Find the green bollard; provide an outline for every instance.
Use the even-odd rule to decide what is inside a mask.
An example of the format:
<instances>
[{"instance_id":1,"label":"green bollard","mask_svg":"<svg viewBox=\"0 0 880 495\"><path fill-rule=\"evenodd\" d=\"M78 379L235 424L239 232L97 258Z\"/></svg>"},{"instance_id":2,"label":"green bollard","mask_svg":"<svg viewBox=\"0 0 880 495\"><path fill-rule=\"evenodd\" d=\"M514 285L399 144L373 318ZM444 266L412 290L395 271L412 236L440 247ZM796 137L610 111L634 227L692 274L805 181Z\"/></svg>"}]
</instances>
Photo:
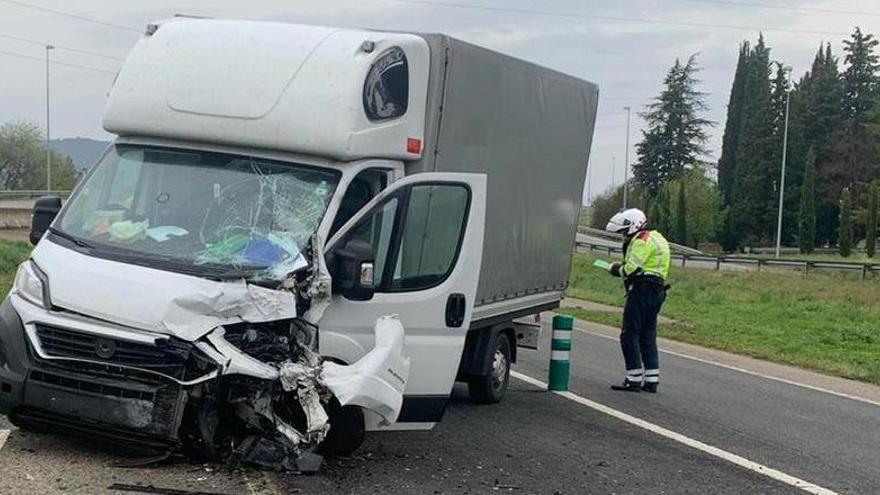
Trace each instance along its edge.
<instances>
[{"instance_id":1,"label":"green bollard","mask_svg":"<svg viewBox=\"0 0 880 495\"><path fill-rule=\"evenodd\" d=\"M552 391L567 391L569 385L570 363L571 337L574 319L570 316L566 315L554 315L552 322L551 358L549 370L548 389Z\"/></svg>"}]
</instances>

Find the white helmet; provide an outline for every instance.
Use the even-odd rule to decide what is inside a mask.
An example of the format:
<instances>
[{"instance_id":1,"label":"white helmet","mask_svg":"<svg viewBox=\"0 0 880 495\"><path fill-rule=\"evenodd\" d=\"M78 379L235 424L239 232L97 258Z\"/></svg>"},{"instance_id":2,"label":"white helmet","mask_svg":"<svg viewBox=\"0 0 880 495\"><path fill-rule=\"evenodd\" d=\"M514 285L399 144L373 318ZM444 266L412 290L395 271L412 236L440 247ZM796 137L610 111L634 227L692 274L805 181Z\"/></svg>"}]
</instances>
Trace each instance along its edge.
<instances>
[{"instance_id":1,"label":"white helmet","mask_svg":"<svg viewBox=\"0 0 880 495\"><path fill-rule=\"evenodd\" d=\"M647 223L647 217L640 209L632 208L616 213L609 221L605 229L606 231L616 233L622 233L630 236L645 228Z\"/></svg>"}]
</instances>

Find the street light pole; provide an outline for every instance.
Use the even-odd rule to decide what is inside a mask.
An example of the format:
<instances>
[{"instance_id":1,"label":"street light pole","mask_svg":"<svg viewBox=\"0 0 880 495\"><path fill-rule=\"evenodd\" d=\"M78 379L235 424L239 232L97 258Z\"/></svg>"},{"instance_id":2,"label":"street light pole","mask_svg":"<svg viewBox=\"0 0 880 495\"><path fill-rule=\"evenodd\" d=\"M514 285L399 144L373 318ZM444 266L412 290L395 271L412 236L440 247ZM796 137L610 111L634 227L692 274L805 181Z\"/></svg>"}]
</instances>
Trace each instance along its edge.
<instances>
[{"instance_id":1,"label":"street light pole","mask_svg":"<svg viewBox=\"0 0 880 495\"><path fill-rule=\"evenodd\" d=\"M628 175L629 157L630 122L630 113L631 109L628 105L623 108L626 111L627 115L625 154L624 179L623 192L623 198L622 209L626 210L627 204Z\"/></svg>"},{"instance_id":2,"label":"street light pole","mask_svg":"<svg viewBox=\"0 0 880 495\"><path fill-rule=\"evenodd\" d=\"M786 96L785 117L782 154L781 173L779 193L779 201L777 227L776 239L775 256L778 260L780 256L784 201L785 183L786 158L787 152L787 141L789 118L789 109L791 90L790 84L787 89ZM792 69L788 67L783 71L788 72Z\"/></svg>"},{"instance_id":3,"label":"street light pole","mask_svg":"<svg viewBox=\"0 0 880 495\"><path fill-rule=\"evenodd\" d=\"M613 190L614 187L616 182L616 157L612 156L612 169L611 167L612 176L611 185Z\"/></svg>"},{"instance_id":4,"label":"street light pole","mask_svg":"<svg viewBox=\"0 0 880 495\"><path fill-rule=\"evenodd\" d=\"M50 51L54 49L54 45L45 45L46 55L46 129L46 185L47 195L51 189L51 168L50 127L50 62L49 57Z\"/></svg>"},{"instance_id":5,"label":"street light pole","mask_svg":"<svg viewBox=\"0 0 880 495\"><path fill-rule=\"evenodd\" d=\"M587 179L586 183L587 195L587 205L591 205L592 201L591 188L592 184L591 183L591 172L592 168L590 159L588 159L587 170Z\"/></svg>"}]
</instances>

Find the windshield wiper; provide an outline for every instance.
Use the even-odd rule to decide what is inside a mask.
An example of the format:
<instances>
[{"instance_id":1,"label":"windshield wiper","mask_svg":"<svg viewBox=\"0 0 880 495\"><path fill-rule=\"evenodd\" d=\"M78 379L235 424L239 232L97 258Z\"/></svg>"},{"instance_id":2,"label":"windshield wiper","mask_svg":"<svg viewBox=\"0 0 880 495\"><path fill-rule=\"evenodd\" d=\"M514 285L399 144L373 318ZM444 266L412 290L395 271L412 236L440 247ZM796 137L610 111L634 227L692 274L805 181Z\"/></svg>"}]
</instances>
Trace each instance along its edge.
<instances>
[{"instance_id":1,"label":"windshield wiper","mask_svg":"<svg viewBox=\"0 0 880 495\"><path fill-rule=\"evenodd\" d=\"M211 273L207 276L221 280L242 279L247 279L249 278L258 272L268 269L270 267L263 265L247 265L242 267L216 273Z\"/></svg>"},{"instance_id":2,"label":"windshield wiper","mask_svg":"<svg viewBox=\"0 0 880 495\"><path fill-rule=\"evenodd\" d=\"M59 229L53 227L49 227L49 231L53 234L64 239L73 243L79 247L92 250L93 246L87 242L79 238Z\"/></svg>"}]
</instances>

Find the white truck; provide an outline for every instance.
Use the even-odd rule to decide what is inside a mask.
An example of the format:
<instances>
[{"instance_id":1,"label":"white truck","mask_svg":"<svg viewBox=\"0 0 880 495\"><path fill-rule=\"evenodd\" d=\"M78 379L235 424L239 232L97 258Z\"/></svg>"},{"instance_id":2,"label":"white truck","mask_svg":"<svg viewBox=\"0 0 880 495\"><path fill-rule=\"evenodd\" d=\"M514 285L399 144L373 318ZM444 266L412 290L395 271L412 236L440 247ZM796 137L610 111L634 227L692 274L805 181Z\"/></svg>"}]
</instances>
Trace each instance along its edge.
<instances>
[{"instance_id":1,"label":"white truck","mask_svg":"<svg viewBox=\"0 0 880 495\"><path fill-rule=\"evenodd\" d=\"M124 63L110 91L103 127L118 137L65 203L50 197L36 201L31 239L37 245L0 309L0 411L22 427L63 430L168 453L182 447L216 457L228 446L247 461L300 469L314 467L313 449L323 441L327 451L351 451L361 443L365 428L429 428L441 418L455 380L465 381L475 402L498 402L506 390L510 365L517 358L517 336L532 328L518 320L557 306L566 289L598 98L596 85L442 35L344 29L268 22L177 18L150 24Z\"/></svg>"}]
</instances>

